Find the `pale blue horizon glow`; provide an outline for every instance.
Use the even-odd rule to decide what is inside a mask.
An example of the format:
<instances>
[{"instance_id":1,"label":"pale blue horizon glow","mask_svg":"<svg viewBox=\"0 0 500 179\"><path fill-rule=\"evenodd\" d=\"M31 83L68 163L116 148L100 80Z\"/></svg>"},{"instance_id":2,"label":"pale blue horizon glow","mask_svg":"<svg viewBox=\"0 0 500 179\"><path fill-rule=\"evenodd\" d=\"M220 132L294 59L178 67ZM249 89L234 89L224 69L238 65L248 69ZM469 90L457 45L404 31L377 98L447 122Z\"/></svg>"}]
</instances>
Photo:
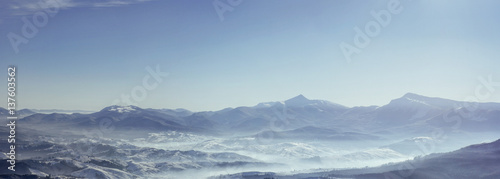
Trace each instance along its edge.
<instances>
[{"instance_id":1,"label":"pale blue horizon glow","mask_svg":"<svg viewBox=\"0 0 500 179\"><path fill-rule=\"evenodd\" d=\"M369 11L386 9L389 0L360 1L347 1L319 0L315 1L295 0L287 1L245 0L232 11L224 13L224 21L220 21L211 1L158 1L123 0L123 5L104 5L109 7L98 7L94 1L60 0L66 4L28 43L19 45L20 52L16 54L6 36L10 32L20 34L23 23L21 17L32 18L33 10L28 8L32 0L11 1L0 7L0 36L0 49L1 69L6 71L9 64L18 66L18 108L99 110L110 105L123 94L129 94L134 87L142 84L143 77L148 74L146 67L159 65L163 71L170 74L137 105L144 108L183 108L195 111L218 110L228 107L251 106L261 102L280 101L302 94L308 98L326 100L347 106L384 105L408 92L462 101L469 96L474 96L476 87L482 83L477 78L492 75L493 81L500 82L500 22L500 2L492 0L476 1L425 0L415 1L401 0L402 12L393 16L390 24L382 30L360 54L353 54L351 63L347 63L339 46L340 42L353 43L355 26L362 27L373 19ZM500 86L490 97L480 102L500 102ZM0 86L6 89L6 79Z\"/></svg>"}]
</instances>

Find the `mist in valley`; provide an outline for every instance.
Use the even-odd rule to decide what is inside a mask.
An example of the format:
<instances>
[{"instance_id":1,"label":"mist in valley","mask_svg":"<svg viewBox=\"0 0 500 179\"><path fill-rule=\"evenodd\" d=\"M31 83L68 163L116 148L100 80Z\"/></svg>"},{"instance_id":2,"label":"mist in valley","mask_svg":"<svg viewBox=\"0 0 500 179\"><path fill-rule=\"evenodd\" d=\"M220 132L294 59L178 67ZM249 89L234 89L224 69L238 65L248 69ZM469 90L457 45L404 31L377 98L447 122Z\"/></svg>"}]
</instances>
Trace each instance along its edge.
<instances>
[{"instance_id":1,"label":"mist in valley","mask_svg":"<svg viewBox=\"0 0 500 179\"><path fill-rule=\"evenodd\" d=\"M242 107L206 112L189 112L175 113L170 110L144 109L134 106L113 106L107 107L98 112L86 114L32 113L19 120L20 129L18 139L16 175L81 177L88 178L251 178L287 177L295 178L343 176L349 178L362 178L368 171L381 173L399 168L395 166L438 154L443 155L471 145L496 141L500 135L492 125L498 123L497 116L500 112L500 103L480 103L475 111L459 111L465 109L452 107L463 102L427 97L410 93L381 107L359 107L351 108L321 100L311 100L301 95L282 102L268 102L249 107ZM9 174L8 170L2 169L2 174ZM2 128L4 135L8 133L7 128ZM7 147L7 142L3 139L3 147ZM420 166L413 166L412 170L418 170Z\"/></svg>"}]
</instances>

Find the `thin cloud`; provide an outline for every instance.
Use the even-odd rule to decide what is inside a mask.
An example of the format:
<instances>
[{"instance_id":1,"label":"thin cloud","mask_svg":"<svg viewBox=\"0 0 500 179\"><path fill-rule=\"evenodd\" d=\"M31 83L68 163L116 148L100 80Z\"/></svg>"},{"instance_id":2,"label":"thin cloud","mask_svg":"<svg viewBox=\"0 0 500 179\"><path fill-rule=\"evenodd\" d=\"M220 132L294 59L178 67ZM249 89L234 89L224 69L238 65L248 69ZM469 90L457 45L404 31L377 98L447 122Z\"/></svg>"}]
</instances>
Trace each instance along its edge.
<instances>
[{"instance_id":1,"label":"thin cloud","mask_svg":"<svg viewBox=\"0 0 500 179\"><path fill-rule=\"evenodd\" d=\"M4 14L15 16L20 16L32 14L38 11L44 10L50 8L57 7L60 9L65 9L79 6L79 3L73 0L20 0L12 1L14 0L10 0L4 3L3 2L3 7L0 8L1 9L5 12L8 12Z\"/></svg>"},{"instance_id":2,"label":"thin cloud","mask_svg":"<svg viewBox=\"0 0 500 179\"><path fill-rule=\"evenodd\" d=\"M91 6L96 7L112 7L126 5L134 4L139 3L150 1L151 0L111 0L103 2L95 3Z\"/></svg>"},{"instance_id":3,"label":"thin cloud","mask_svg":"<svg viewBox=\"0 0 500 179\"><path fill-rule=\"evenodd\" d=\"M60 9L66 9L80 7L103 8L110 7L114 7L134 4L146 2L151 0L97 0L8 0L0 5L0 10L3 11L2 16L20 16L32 14L38 11L47 9L48 8L58 7Z\"/></svg>"}]
</instances>

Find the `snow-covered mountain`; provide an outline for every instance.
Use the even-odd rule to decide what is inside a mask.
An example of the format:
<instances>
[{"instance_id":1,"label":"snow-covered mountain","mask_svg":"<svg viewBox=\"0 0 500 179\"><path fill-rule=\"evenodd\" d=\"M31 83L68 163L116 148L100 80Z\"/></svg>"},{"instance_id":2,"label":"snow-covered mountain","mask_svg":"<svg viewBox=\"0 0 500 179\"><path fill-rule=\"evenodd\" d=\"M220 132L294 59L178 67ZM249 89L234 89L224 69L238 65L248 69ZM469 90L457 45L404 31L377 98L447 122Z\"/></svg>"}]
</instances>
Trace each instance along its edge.
<instances>
[{"instance_id":1,"label":"snow-covered mountain","mask_svg":"<svg viewBox=\"0 0 500 179\"><path fill-rule=\"evenodd\" d=\"M238 107L233 109L231 108L211 113L204 112L196 113L211 121L213 121L220 130L224 131L255 132L265 129L280 130L289 130L307 126L316 125L320 124L320 121L331 120L346 111L348 108L344 106L326 101L322 100L312 100L308 99L302 95L299 95L290 99L283 101L259 103L255 106L249 107Z\"/></svg>"},{"instance_id":2,"label":"snow-covered mountain","mask_svg":"<svg viewBox=\"0 0 500 179\"><path fill-rule=\"evenodd\" d=\"M457 127L453 124L460 122L460 130L471 131L495 131L495 126L500 125L500 103L479 103L475 104L439 98L427 97L411 93L407 93L400 98L392 100L389 104L382 106L353 107L351 108L323 100L311 100L302 95L280 102L272 102L260 103L254 106L248 107L227 108L219 111L201 112L193 113L187 110L181 109L172 110L166 109L144 109L134 106L113 106L107 107L98 112L87 114L35 114L25 118L24 121L41 125L51 123L63 124L71 126L90 126L98 124L101 119L110 119L114 126L120 129L176 130L197 132L226 133L254 133L269 130L278 132L297 129L309 126L330 129L341 129L345 132L372 133L400 133L404 131L409 134L416 135L426 131L423 129ZM474 108L469 107L474 104Z\"/></svg>"},{"instance_id":3,"label":"snow-covered mountain","mask_svg":"<svg viewBox=\"0 0 500 179\"><path fill-rule=\"evenodd\" d=\"M252 107L242 107L227 109L210 113L202 112L195 114L212 122L218 129L223 131L254 132L265 130L281 131L296 129L309 126L331 129L340 129L353 132L380 132L399 133L404 132L417 135L431 128L444 128L457 127L453 124L458 120L465 125L458 126L463 130L470 131L493 131L495 126L500 125L500 103L482 103L472 104L464 102L432 97L427 97L417 94L409 93L397 99L392 100L388 105L380 106L354 107L350 108L323 100L310 100L302 95L280 102L271 102L261 103ZM471 104L475 107L471 110Z\"/></svg>"},{"instance_id":4,"label":"snow-covered mountain","mask_svg":"<svg viewBox=\"0 0 500 179\"><path fill-rule=\"evenodd\" d=\"M113 129L120 130L128 130L132 129L158 131L163 131L168 130L202 132L208 130L203 128L207 126L201 126L194 123L187 119L177 116L172 116L156 110L147 110L134 106L109 106L97 112L89 114L81 114L77 113L73 114L58 114L60 113L44 114L39 113L24 118L20 120L31 125L38 125L43 126L47 125L53 127L58 127L62 126L78 128L91 128L98 127L104 123L107 125L113 126Z\"/></svg>"}]
</instances>

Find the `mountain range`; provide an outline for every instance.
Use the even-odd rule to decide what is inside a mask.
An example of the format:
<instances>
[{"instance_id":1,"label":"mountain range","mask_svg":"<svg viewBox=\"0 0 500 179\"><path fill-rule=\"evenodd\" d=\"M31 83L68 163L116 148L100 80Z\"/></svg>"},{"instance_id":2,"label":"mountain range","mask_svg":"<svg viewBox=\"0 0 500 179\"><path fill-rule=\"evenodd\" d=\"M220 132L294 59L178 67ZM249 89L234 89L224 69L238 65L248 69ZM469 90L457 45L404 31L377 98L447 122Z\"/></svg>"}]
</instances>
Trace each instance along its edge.
<instances>
[{"instance_id":1,"label":"mountain range","mask_svg":"<svg viewBox=\"0 0 500 179\"><path fill-rule=\"evenodd\" d=\"M21 110L25 116L20 122L32 125L66 126L72 128L78 128L95 127L100 121L105 120L112 123L113 127L119 130L144 129L155 131L187 131L200 133L223 134L251 134L268 131L284 133L306 127L320 128L325 131L331 130L364 134L376 134L380 135L396 133L414 135L426 133L433 129L438 128L444 130L458 130L470 132L479 131L496 131L496 126L500 125L500 103L480 103L474 104L475 108L471 109L469 103L408 93L384 106L349 107L323 100L310 100L302 95L280 102L268 102L249 107L228 108L217 111L193 112L183 109L143 109L136 106L109 106L97 112L86 114L77 113L69 114L54 113L48 114L38 113L28 110ZM0 115L6 114L6 109L0 109Z\"/></svg>"}]
</instances>

